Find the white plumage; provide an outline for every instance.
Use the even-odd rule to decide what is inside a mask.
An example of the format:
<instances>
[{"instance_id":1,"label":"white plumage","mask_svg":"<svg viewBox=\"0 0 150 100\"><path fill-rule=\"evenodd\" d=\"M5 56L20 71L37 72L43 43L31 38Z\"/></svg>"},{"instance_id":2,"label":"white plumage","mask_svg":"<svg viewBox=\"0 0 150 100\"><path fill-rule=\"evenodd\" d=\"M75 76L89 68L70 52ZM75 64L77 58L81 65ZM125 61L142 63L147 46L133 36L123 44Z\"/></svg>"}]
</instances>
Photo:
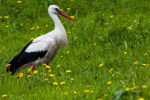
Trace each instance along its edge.
<instances>
[{"instance_id":1,"label":"white plumage","mask_svg":"<svg viewBox=\"0 0 150 100\"><path fill-rule=\"evenodd\" d=\"M23 50L14 58L12 60L9 64L10 64L10 66L7 70L7 71L11 71L13 75L16 71L16 70L20 70L32 65L34 65L32 69L33 72L34 67L37 66L44 64L49 64L54 58L59 48L67 45L67 41L68 43L66 32L64 27L60 21L57 15L58 14L59 14L72 20L75 21L75 20L70 17L63 12L61 11L59 7L55 5L50 5L48 9L48 12L50 16L54 22L55 26L55 29L52 31L42 36L40 36L36 38L31 42L25 46Z\"/></svg>"}]
</instances>

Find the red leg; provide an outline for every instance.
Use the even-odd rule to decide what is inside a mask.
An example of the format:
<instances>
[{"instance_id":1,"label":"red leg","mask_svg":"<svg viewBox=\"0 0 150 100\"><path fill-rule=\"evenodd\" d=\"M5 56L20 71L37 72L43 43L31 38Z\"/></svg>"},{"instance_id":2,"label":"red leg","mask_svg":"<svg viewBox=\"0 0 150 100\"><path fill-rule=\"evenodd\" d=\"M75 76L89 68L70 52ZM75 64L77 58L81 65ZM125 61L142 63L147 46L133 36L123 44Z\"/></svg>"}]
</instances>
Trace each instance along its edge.
<instances>
[{"instance_id":1,"label":"red leg","mask_svg":"<svg viewBox=\"0 0 150 100\"><path fill-rule=\"evenodd\" d=\"M31 70L28 75L31 75L31 73L34 69L36 65L34 64Z\"/></svg>"}]
</instances>

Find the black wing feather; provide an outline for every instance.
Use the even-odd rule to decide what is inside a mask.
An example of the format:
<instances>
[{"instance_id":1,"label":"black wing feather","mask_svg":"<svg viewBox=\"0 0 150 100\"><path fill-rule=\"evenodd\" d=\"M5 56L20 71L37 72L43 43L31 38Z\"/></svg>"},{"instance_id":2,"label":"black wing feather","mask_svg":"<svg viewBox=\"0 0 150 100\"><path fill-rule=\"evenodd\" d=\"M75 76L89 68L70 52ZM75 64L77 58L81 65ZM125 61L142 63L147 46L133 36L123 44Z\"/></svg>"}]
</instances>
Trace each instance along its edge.
<instances>
[{"instance_id":1,"label":"black wing feather","mask_svg":"<svg viewBox=\"0 0 150 100\"><path fill-rule=\"evenodd\" d=\"M7 68L7 73L8 71L12 72L12 76L14 74L19 67L27 63L32 62L38 59L39 58L41 58L45 56L47 52L48 51L44 51L32 52L29 53L25 52L26 48L33 42L31 40L31 42L27 44L19 54L13 58L9 64L10 64L9 68Z\"/></svg>"}]
</instances>

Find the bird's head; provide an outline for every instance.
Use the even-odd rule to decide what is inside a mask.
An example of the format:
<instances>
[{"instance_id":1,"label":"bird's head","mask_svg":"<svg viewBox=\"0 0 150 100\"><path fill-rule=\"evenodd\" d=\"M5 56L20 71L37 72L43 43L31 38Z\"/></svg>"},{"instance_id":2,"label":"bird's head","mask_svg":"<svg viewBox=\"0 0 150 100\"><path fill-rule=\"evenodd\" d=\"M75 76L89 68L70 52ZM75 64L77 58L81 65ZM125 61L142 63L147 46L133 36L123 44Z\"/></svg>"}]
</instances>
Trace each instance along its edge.
<instances>
[{"instance_id":1,"label":"bird's head","mask_svg":"<svg viewBox=\"0 0 150 100\"><path fill-rule=\"evenodd\" d=\"M49 14L57 14L55 15L59 14L73 21L75 21L75 20L62 11L60 9L57 5L50 5L48 9Z\"/></svg>"}]
</instances>

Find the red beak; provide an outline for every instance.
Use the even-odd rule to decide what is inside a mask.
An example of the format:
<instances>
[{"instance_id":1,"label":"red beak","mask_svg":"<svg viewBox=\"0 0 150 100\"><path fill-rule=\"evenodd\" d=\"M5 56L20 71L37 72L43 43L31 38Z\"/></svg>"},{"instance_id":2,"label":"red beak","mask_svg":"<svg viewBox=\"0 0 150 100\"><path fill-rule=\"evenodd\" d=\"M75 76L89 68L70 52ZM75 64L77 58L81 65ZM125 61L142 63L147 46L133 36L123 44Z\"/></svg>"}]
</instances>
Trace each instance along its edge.
<instances>
[{"instance_id":1,"label":"red beak","mask_svg":"<svg viewBox=\"0 0 150 100\"><path fill-rule=\"evenodd\" d=\"M58 14L59 14L75 22L77 22L75 20L62 11L59 11Z\"/></svg>"}]
</instances>

